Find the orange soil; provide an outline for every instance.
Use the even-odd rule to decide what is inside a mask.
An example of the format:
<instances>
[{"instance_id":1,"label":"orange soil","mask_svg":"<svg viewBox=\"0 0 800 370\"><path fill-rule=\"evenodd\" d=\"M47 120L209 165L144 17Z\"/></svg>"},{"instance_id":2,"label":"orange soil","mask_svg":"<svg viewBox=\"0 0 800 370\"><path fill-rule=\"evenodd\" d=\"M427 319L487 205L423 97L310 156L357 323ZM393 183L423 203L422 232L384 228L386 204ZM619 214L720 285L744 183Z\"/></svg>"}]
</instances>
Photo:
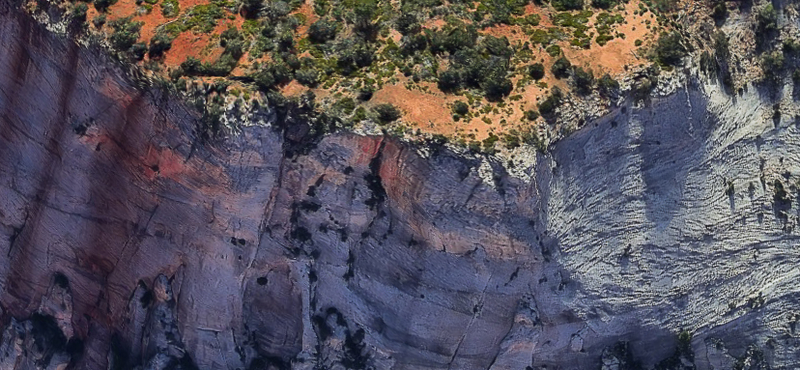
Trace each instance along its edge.
<instances>
[{"instance_id":1,"label":"orange soil","mask_svg":"<svg viewBox=\"0 0 800 370\"><path fill-rule=\"evenodd\" d=\"M319 16L315 13L313 5L313 1L309 0L301 5L297 10L292 12L291 14L300 14L304 15L306 19L305 23L299 26L297 30L297 35L296 39L300 39L306 37L310 25L319 20Z\"/></svg>"},{"instance_id":2,"label":"orange soil","mask_svg":"<svg viewBox=\"0 0 800 370\"><path fill-rule=\"evenodd\" d=\"M281 88L281 92L284 96L289 97L296 97L301 95L301 94L309 89L301 84L295 80L293 80Z\"/></svg>"},{"instance_id":3,"label":"orange soil","mask_svg":"<svg viewBox=\"0 0 800 370\"><path fill-rule=\"evenodd\" d=\"M227 18L228 13L224 18L220 19L213 31L207 34L200 34L193 31L183 32L174 39L170 50L164 54L163 60L166 67L175 67L181 64L187 57L192 56L197 58L204 62L212 62L220 56L223 50L214 39L225 30L231 26L241 29L244 19L239 16L232 20ZM107 21L109 21L132 16L134 21L144 22L140 31L139 42L148 43L160 26L173 21L179 21L186 12L195 6L209 3L209 0L179 0L180 11L179 15L173 18L165 18L161 12L161 2L154 5L150 13L138 14L141 7L136 4L135 0L120 0L108 9ZM92 6L87 13L88 20L99 14ZM111 27L105 29L106 32L112 32Z\"/></svg>"},{"instance_id":4,"label":"orange soil","mask_svg":"<svg viewBox=\"0 0 800 370\"><path fill-rule=\"evenodd\" d=\"M452 95L447 95L438 91L435 84L421 81L418 86L428 86L430 92L406 90L405 84L409 79L399 74L397 84L387 84L381 89L375 92L372 101L377 102L394 104L404 113L403 122L414 127L418 127L426 132L439 133L446 127L452 127L457 124L453 122L448 104L463 98Z\"/></svg>"},{"instance_id":5,"label":"orange soil","mask_svg":"<svg viewBox=\"0 0 800 370\"><path fill-rule=\"evenodd\" d=\"M566 81L555 79L549 71L555 59L547 54L541 46L532 46L533 54L532 62L542 62L548 72L542 82L546 83L549 88L542 88L533 83L511 92L511 96L521 95L522 99L518 101L505 100L506 108L495 107L498 112L453 122L450 105L457 100L466 101L465 97L440 92L434 83L417 83L418 87L428 87L427 91L406 89L407 78L398 73L398 83L385 85L375 93L372 103L393 103L403 111L403 124L427 133L466 137L470 139L482 140L491 133L500 134L513 128L518 129L537 124L524 120L523 115L525 110L536 108L537 102L547 95L554 85L569 91ZM650 13L633 17L633 11L638 9L640 0L632 0L625 5L627 24L615 25L613 33L622 33L626 35L625 39L616 38L601 47L592 40L591 48L587 50L569 46L569 39L558 42L567 58L574 64L593 70L596 76L607 73L617 76L624 73L625 69L644 62L634 43L638 38L646 44L652 40L656 24ZM210 34L199 34L189 31L178 35L163 60L167 67L176 67L189 56L194 56L205 62L213 62L223 51L217 42L218 35L230 26L240 29L245 19L237 14L234 20L224 17ZM159 25L180 19L184 13L196 5L205 4L210 0L180 0L180 13L176 18L166 19L161 13L160 3L155 5L149 14L135 14L140 7L135 4L135 0L121 0L109 10L108 21L133 15L135 20L144 22L141 32L140 42L148 42ZM498 25L479 31L484 34L508 38L512 44L528 41L529 37L522 30L521 26ZM307 0L292 14L303 14L307 20L298 28L297 39L304 38L310 25L319 19L313 9L313 0ZM550 9L527 4L523 15L540 14L540 29L552 26ZM298 96L309 89L294 81L280 89L288 97ZM426 21L423 28L442 28L446 23L442 18ZM243 74L248 66L247 53L232 74L237 75ZM317 88L313 90L319 99L328 96L333 92ZM388 37L399 43L401 35L393 29ZM589 23L590 32L596 32L593 27L594 19L601 11L597 11ZM98 12L91 6L87 18L92 19ZM646 28L645 19L652 22L651 30ZM489 103L483 100L480 106L485 106ZM488 118L490 123L485 123L482 117ZM517 87L517 77L512 80Z\"/></svg>"},{"instance_id":6,"label":"orange soil","mask_svg":"<svg viewBox=\"0 0 800 370\"><path fill-rule=\"evenodd\" d=\"M597 76L600 72L616 76L625 72L625 66L632 67L644 63L642 52L638 52L634 42L638 39L645 41L653 38L653 31L656 23L654 18L651 18L649 12L642 16L633 16L633 11L638 9L639 1L631 1L625 6L627 24L615 25L614 30L625 35L625 39L615 38L602 47L593 41L590 49L586 50L562 46L565 56L574 64L593 70ZM651 29L647 29L645 22L648 18L652 22ZM590 27L595 19L591 19Z\"/></svg>"}]
</instances>

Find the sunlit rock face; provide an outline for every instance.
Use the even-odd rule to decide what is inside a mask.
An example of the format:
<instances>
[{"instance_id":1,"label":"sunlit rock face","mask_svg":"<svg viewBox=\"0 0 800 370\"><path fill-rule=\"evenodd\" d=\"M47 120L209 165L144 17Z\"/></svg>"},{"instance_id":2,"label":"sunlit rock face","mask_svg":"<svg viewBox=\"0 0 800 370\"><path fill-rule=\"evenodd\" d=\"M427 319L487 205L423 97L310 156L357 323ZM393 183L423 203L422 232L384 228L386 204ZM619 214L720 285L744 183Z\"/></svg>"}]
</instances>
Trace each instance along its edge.
<instances>
[{"instance_id":1,"label":"sunlit rock face","mask_svg":"<svg viewBox=\"0 0 800 370\"><path fill-rule=\"evenodd\" d=\"M251 127L225 140L202 142L193 131L200 116L160 89L140 87L99 50L81 47L50 33L4 0L0 5L0 243L1 369L446 369L626 369L644 367L713 369L798 367L796 326L798 188L798 132L792 115L774 118L773 101L754 89L734 97L691 83L675 94L640 107L626 106L557 144L537 162L529 182L508 175L501 164L489 160L492 177L480 176L481 160L433 147L428 156L395 139L339 133L312 140L308 135L309 119L301 106L282 113L264 110L273 127ZM693 334L689 342L677 340L680 330ZM784 111L797 111L790 100L782 103Z\"/></svg>"}]
</instances>

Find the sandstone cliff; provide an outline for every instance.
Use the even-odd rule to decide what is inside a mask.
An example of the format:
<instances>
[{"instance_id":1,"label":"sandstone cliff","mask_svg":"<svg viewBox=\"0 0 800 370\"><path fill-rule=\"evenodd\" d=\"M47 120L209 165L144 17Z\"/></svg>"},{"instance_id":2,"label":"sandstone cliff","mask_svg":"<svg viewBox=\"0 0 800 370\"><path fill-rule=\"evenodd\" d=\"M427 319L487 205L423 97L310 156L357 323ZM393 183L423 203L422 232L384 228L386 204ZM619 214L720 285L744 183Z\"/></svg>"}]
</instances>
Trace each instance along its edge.
<instances>
[{"instance_id":1,"label":"sandstone cliff","mask_svg":"<svg viewBox=\"0 0 800 370\"><path fill-rule=\"evenodd\" d=\"M303 107L263 112L273 127L250 127L223 142L200 142L193 130L200 116L160 89L139 87L100 51L81 47L51 33L3 0L0 9L0 242L0 311L3 329L0 344L0 368L7 369L325 369L592 369L626 369L639 362L647 368L796 368L799 364L797 322L798 205L799 135L791 93L774 95L754 88L733 97L688 78L681 91L643 107L626 106L564 140L528 170L532 181L520 180L491 159L461 157L441 147L426 155L395 139L339 133L311 142L308 133L310 122ZM692 333L690 341L676 339L679 330Z\"/></svg>"}]
</instances>

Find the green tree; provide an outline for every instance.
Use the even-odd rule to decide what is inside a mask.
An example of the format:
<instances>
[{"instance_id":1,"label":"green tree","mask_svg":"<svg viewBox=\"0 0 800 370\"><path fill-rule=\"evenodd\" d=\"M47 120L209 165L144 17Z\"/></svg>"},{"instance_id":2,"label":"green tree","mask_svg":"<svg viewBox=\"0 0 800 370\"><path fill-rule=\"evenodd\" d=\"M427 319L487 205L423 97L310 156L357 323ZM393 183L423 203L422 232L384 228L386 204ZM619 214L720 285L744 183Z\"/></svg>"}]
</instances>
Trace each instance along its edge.
<instances>
[{"instance_id":1,"label":"green tree","mask_svg":"<svg viewBox=\"0 0 800 370\"><path fill-rule=\"evenodd\" d=\"M510 94L513 88L512 82L507 76L505 68L494 68L489 71L489 73L482 78L480 85L486 97L491 101L497 101Z\"/></svg>"},{"instance_id":2,"label":"green tree","mask_svg":"<svg viewBox=\"0 0 800 370\"><path fill-rule=\"evenodd\" d=\"M439 89L444 92L451 92L455 91L459 89L461 85L461 74L457 69L451 68L440 73L439 72L438 82L437 84Z\"/></svg>"},{"instance_id":3,"label":"green tree","mask_svg":"<svg viewBox=\"0 0 800 370\"><path fill-rule=\"evenodd\" d=\"M571 63L569 61L566 57L563 56L556 60L551 68L551 72L555 77L559 79L567 77L571 67Z\"/></svg>"},{"instance_id":4,"label":"green tree","mask_svg":"<svg viewBox=\"0 0 800 370\"><path fill-rule=\"evenodd\" d=\"M657 60L664 65L677 65L681 63L682 59L686 56L687 52L686 48L682 45L682 38L680 34L674 31L672 33L662 33L657 42L655 50Z\"/></svg>"},{"instance_id":5,"label":"green tree","mask_svg":"<svg viewBox=\"0 0 800 370\"><path fill-rule=\"evenodd\" d=\"M584 4L583 0L551 0L551 4L555 9L559 11L578 10L582 9Z\"/></svg>"},{"instance_id":6,"label":"green tree","mask_svg":"<svg viewBox=\"0 0 800 370\"><path fill-rule=\"evenodd\" d=\"M453 113L458 114L463 116L464 115L468 114L469 110L469 106L468 104L464 102L459 100L459 101L454 102L452 109Z\"/></svg>"},{"instance_id":7,"label":"green tree","mask_svg":"<svg viewBox=\"0 0 800 370\"><path fill-rule=\"evenodd\" d=\"M573 84L576 90L579 94L586 95L591 93L593 89L595 80L594 76L591 70L587 71L579 67L573 67Z\"/></svg>"},{"instance_id":8,"label":"green tree","mask_svg":"<svg viewBox=\"0 0 800 370\"><path fill-rule=\"evenodd\" d=\"M315 69L311 68L303 68L295 71L295 79L300 83L306 86L313 87L317 85L319 81L319 73Z\"/></svg>"},{"instance_id":9,"label":"green tree","mask_svg":"<svg viewBox=\"0 0 800 370\"><path fill-rule=\"evenodd\" d=\"M171 36L165 32L157 32L150 40L149 50L149 54L150 58L155 58L160 57L163 53L171 48L172 42L173 40Z\"/></svg>"},{"instance_id":10,"label":"green tree","mask_svg":"<svg viewBox=\"0 0 800 370\"><path fill-rule=\"evenodd\" d=\"M614 96L618 93L620 88L620 84L613 78L607 73L599 79L598 83L598 87L601 94L608 97Z\"/></svg>"},{"instance_id":11,"label":"green tree","mask_svg":"<svg viewBox=\"0 0 800 370\"><path fill-rule=\"evenodd\" d=\"M130 17L115 20L109 23L114 29L114 30L109 39L112 46L119 51L126 51L130 49L139 38L139 33L144 22L132 21Z\"/></svg>"},{"instance_id":12,"label":"green tree","mask_svg":"<svg viewBox=\"0 0 800 370\"><path fill-rule=\"evenodd\" d=\"M129 51L131 55L134 59L138 61L142 60L147 52L148 49L146 44L142 43L134 43L129 49Z\"/></svg>"},{"instance_id":13,"label":"green tree","mask_svg":"<svg viewBox=\"0 0 800 370\"><path fill-rule=\"evenodd\" d=\"M539 80L543 78L545 74L545 68L543 64L541 63L535 63L531 65L530 65L528 69L528 72L529 76L535 80Z\"/></svg>"},{"instance_id":14,"label":"green tree","mask_svg":"<svg viewBox=\"0 0 800 370\"><path fill-rule=\"evenodd\" d=\"M241 0L240 7L244 12L245 16L250 19L257 18L264 6L263 0Z\"/></svg>"},{"instance_id":15,"label":"green tree","mask_svg":"<svg viewBox=\"0 0 800 370\"><path fill-rule=\"evenodd\" d=\"M366 39L371 40L375 38L379 25L374 20L378 11L377 0L353 0L353 9L350 18L356 32Z\"/></svg>"},{"instance_id":16,"label":"green tree","mask_svg":"<svg viewBox=\"0 0 800 370\"><path fill-rule=\"evenodd\" d=\"M105 12L110 6L114 5L117 1L118 0L94 0L94 5L96 9L99 12Z\"/></svg>"},{"instance_id":17,"label":"green tree","mask_svg":"<svg viewBox=\"0 0 800 370\"><path fill-rule=\"evenodd\" d=\"M87 12L89 7L84 3L76 3L71 9L70 14L72 21L81 24L86 21Z\"/></svg>"},{"instance_id":18,"label":"green tree","mask_svg":"<svg viewBox=\"0 0 800 370\"><path fill-rule=\"evenodd\" d=\"M597 8L606 9L610 8L617 4L615 0L592 0L591 2L593 7Z\"/></svg>"},{"instance_id":19,"label":"green tree","mask_svg":"<svg viewBox=\"0 0 800 370\"><path fill-rule=\"evenodd\" d=\"M161 11L163 16L166 18L174 18L179 14L180 10L180 6L178 0L163 0L160 5L162 9Z\"/></svg>"},{"instance_id":20,"label":"green tree","mask_svg":"<svg viewBox=\"0 0 800 370\"><path fill-rule=\"evenodd\" d=\"M407 12L399 16L396 22L396 29L403 35L412 35L417 33L421 31L421 26L416 16L413 13Z\"/></svg>"},{"instance_id":21,"label":"green tree","mask_svg":"<svg viewBox=\"0 0 800 370\"><path fill-rule=\"evenodd\" d=\"M544 100L538 104L538 110L543 116L550 117L554 114L557 107L560 106L563 95L561 91L558 87L553 87L550 95Z\"/></svg>"},{"instance_id":22,"label":"green tree","mask_svg":"<svg viewBox=\"0 0 800 370\"><path fill-rule=\"evenodd\" d=\"M310 40L317 43L322 43L326 42L335 38L337 33L337 29L335 24L325 19L321 19L312 24L309 28L308 33Z\"/></svg>"},{"instance_id":23,"label":"green tree","mask_svg":"<svg viewBox=\"0 0 800 370\"><path fill-rule=\"evenodd\" d=\"M384 104L380 104L374 107L373 110L379 122L384 124L393 122L400 118L402 114L398 108L391 104L385 103Z\"/></svg>"},{"instance_id":24,"label":"green tree","mask_svg":"<svg viewBox=\"0 0 800 370\"><path fill-rule=\"evenodd\" d=\"M757 21L758 29L762 31L769 31L777 29L777 12L771 2L768 4L759 9L757 13Z\"/></svg>"}]
</instances>

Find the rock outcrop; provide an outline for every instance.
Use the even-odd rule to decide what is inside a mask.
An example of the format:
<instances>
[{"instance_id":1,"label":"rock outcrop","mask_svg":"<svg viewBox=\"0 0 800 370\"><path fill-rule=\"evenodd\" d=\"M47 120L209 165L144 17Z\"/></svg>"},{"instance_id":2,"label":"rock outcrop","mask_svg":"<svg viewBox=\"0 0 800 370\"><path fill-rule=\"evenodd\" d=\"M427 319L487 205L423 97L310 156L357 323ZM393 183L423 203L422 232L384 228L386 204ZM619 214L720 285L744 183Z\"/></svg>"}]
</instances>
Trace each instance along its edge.
<instances>
[{"instance_id":1,"label":"rock outcrop","mask_svg":"<svg viewBox=\"0 0 800 370\"><path fill-rule=\"evenodd\" d=\"M222 142L199 141L193 129L200 116L157 87L141 88L101 51L78 46L50 33L4 0L0 5L0 241L0 303L3 326L0 359L3 369L362 369L562 369L685 368L796 368L800 362L796 309L798 293L798 184L800 135L790 94L779 103L780 116L755 87L738 96L722 95L717 87L688 82L683 90L644 107L626 106L559 143L531 169L531 182L507 174L501 163L459 156L442 147L423 157L410 145L388 138L339 133L310 141L302 107L263 114L274 119L272 127L250 127Z\"/></svg>"}]
</instances>

